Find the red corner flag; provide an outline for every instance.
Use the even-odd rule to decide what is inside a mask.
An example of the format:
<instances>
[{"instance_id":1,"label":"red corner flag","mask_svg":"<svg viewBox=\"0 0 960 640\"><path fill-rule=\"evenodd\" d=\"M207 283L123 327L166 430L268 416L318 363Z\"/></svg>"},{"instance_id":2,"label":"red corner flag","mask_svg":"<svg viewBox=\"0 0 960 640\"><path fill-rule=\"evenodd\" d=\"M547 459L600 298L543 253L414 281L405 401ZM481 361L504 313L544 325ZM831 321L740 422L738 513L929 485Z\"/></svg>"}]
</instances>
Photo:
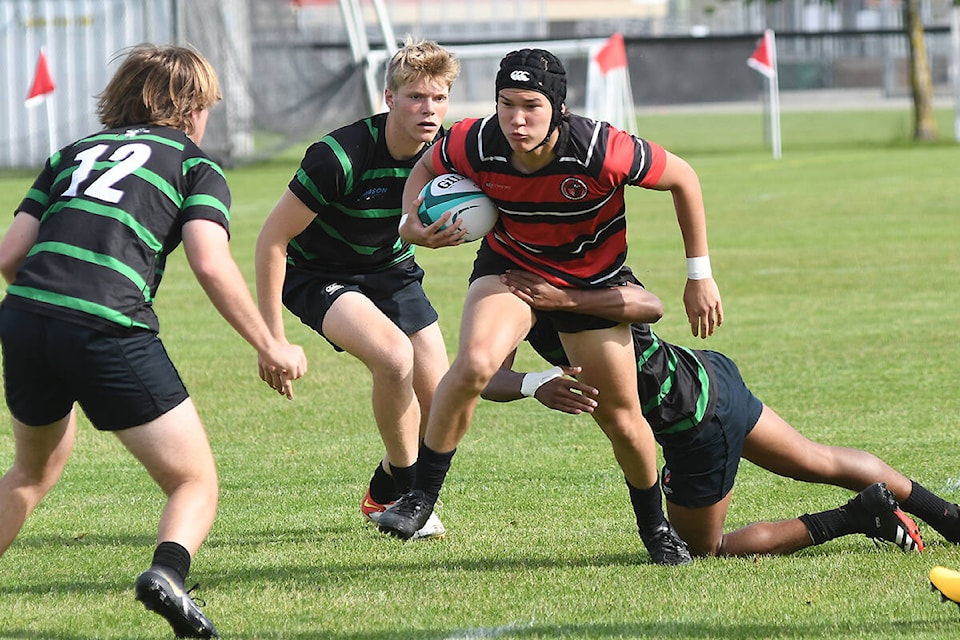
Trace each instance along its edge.
<instances>
[{"instance_id":1,"label":"red corner flag","mask_svg":"<svg viewBox=\"0 0 960 640\"><path fill-rule=\"evenodd\" d=\"M776 58L773 32L769 29L764 32L763 36L747 62L750 67L762 74L768 78L772 78L777 75Z\"/></svg>"},{"instance_id":2,"label":"red corner flag","mask_svg":"<svg viewBox=\"0 0 960 640\"><path fill-rule=\"evenodd\" d=\"M25 102L26 106L31 106L43 100L46 95L50 94L54 91L55 86L49 70L44 49L41 47L38 59L33 81Z\"/></svg>"},{"instance_id":3,"label":"red corner flag","mask_svg":"<svg viewBox=\"0 0 960 640\"><path fill-rule=\"evenodd\" d=\"M627 67L627 59L625 49L624 39L621 33L617 32L610 36L604 45L596 54L595 59L602 73L606 74L614 69Z\"/></svg>"},{"instance_id":4,"label":"red corner flag","mask_svg":"<svg viewBox=\"0 0 960 640\"><path fill-rule=\"evenodd\" d=\"M774 32L768 29L763 32L763 37L748 60L746 64L766 77L769 91L769 108L770 126L769 131L772 142L774 159L779 159L781 155L780 126L779 89L775 40Z\"/></svg>"}]
</instances>

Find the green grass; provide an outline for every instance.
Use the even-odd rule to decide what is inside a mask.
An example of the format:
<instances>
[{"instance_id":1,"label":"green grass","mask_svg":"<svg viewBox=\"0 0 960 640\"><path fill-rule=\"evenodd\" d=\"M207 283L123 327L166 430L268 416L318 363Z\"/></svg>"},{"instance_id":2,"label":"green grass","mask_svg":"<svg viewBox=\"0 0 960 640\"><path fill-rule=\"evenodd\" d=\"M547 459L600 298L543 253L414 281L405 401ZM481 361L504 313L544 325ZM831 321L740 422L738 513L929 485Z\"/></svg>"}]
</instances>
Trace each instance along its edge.
<instances>
[{"instance_id":1,"label":"green grass","mask_svg":"<svg viewBox=\"0 0 960 640\"><path fill-rule=\"evenodd\" d=\"M362 524L357 506L381 450L372 422L367 372L291 319L287 334L307 348L311 369L287 403L257 379L255 353L214 313L177 252L157 302L164 340L195 398L215 450L223 485L218 520L190 573L224 638L340 639L489 638L947 638L960 630L960 613L928 590L926 574L933 565L960 566L960 552L923 524L929 550L909 556L852 535L786 558L710 559L682 569L651 566L634 531L626 491L607 442L591 420L551 413L531 401L504 404L482 403L452 466L440 513L450 533L444 541L399 543ZM675 342L718 349L735 357L753 391L803 432L816 440L871 450L944 497L960 501L960 393L960 297L959 150L956 144L908 145L909 114L893 112L783 114L784 157L775 162L763 144L759 115L645 115L642 133L686 157L700 173L706 199L714 270L723 295L726 322L718 334L702 344L689 336L680 299L685 271L680 238L667 194L630 190L630 263L667 308L658 332ZM109 436L97 433L84 421L62 481L36 511L0 564L0 639L169 638L167 626L132 600L132 581L149 560L162 496L136 462ZM743 463L726 527L835 507L848 498L843 490L788 481ZM228 172L233 190L233 252L253 285L252 252L259 226L297 165L294 157ZM418 252L453 357L472 247ZM12 211L34 176L0 174L0 210ZM0 467L12 460L12 437L1 429ZM525 347L519 364L539 366Z\"/></svg>"}]
</instances>

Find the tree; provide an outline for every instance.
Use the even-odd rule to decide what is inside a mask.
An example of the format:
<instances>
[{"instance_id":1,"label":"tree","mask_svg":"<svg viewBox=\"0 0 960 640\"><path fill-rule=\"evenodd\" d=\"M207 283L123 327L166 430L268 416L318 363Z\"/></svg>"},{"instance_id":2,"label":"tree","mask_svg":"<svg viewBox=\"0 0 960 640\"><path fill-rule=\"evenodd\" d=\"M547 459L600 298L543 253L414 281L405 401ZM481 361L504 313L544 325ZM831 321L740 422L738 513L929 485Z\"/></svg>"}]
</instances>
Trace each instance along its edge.
<instances>
[{"instance_id":1,"label":"tree","mask_svg":"<svg viewBox=\"0 0 960 640\"><path fill-rule=\"evenodd\" d=\"M940 136L934 110L932 76L927 55L925 38L921 16L921 0L903 0L903 21L910 45L909 75L914 109L914 139L920 141L935 140Z\"/></svg>"}]
</instances>

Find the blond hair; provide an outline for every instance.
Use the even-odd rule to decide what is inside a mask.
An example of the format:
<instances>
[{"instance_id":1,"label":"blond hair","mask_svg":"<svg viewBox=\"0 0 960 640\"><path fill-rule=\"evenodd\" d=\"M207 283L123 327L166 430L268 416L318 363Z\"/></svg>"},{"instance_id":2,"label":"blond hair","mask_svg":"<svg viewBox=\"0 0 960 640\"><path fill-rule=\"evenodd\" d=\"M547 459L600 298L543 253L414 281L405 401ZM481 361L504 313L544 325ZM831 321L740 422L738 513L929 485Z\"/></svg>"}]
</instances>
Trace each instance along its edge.
<instances>
[{"instance_id":1,"label":"blond hair","mask_svg":"<svg viewBox=\"0 0 960 640\"><path fill-rule=\"evenodd\" d=\"M392 57L387 66L385 82L386 88L395 92L401 87L419 80L424 77L442 81L449 89L460 74L460 63L452 53L435 42L426 40L414 41L409 35L403 46Z\"/></svg>"},{"instance_id":2,"label":"blond hair","mask_svg":"<svg viewBox=\"0 0 960 640\"><path fill-rule=\"evenodd\" d=\"M100 122L108 128L140 124L169 126L193 134L193 122L190 116L193 111L205 109L217 103L222 97L216 74L209 62L198 53L186 47L166 45L139 44L128 49L124 60L102 93L98 95L97 112Z\"/></svg>"}]
</instances>

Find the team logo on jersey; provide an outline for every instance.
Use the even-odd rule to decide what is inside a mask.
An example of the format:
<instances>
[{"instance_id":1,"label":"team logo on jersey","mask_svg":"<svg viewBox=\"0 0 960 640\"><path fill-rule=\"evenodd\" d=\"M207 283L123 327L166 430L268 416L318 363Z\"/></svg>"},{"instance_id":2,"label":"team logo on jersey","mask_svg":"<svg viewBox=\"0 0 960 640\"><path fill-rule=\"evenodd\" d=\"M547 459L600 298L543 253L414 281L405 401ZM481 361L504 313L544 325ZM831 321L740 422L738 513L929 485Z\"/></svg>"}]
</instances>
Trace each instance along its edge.
<instances>
[{"instance_id":1,"label":"team logo on jersey","mask_svg":"<svg viewBox=\"0 0 960 640\"><path fill-rule=\"evenodd\" d=\"M361 199L364 200L371 200L375 198L382 197L388 193L388 189L385 187L371 187L362 194Z\"/></svg>"},{"instance_id":2,"label":"team logo on jersey","mask_svg":"<svg viewBox=\"0 0 960 640\"><path fill-rule=\"evenodd\" d=\"M517 82L525 82L525 83L530 81L530 76L529 72L522 70L513 70L510 75L510 79Z\"/></svg>"},{"instance_id":3,"label":"team logo on jersey","mask_svg":"<svg viewBox=\"0 0 960 640\"><path fill-rule=\"evenodd\" d=\"M576 201L585 198L588 192L587 186L581 179L573 177L567 177L561 184L560 190L563 196L570 200Z\"/></svg>"},{"instance_id":4,"label":"team logo on jersey","mask_svg":"<svg viewBox=\"0 0 960 640\"><path fill-rule=\"evenodd\" d=\"M337 283L331 283L324 288L325 293L331 294L345 287L343 284Z\"/></svg>"},{"instance_id":5,"label":"team logo on jersey","mask_svg":"<svg viewBox=\"0 0 960 640\"><path fill-rule=\"evenodd\" d=\"M149 129L145 128L137 128L135 129L129 129L125 131L123 135L128 138L132 138L149 132Z\"/></svg>"}]
</instances>

